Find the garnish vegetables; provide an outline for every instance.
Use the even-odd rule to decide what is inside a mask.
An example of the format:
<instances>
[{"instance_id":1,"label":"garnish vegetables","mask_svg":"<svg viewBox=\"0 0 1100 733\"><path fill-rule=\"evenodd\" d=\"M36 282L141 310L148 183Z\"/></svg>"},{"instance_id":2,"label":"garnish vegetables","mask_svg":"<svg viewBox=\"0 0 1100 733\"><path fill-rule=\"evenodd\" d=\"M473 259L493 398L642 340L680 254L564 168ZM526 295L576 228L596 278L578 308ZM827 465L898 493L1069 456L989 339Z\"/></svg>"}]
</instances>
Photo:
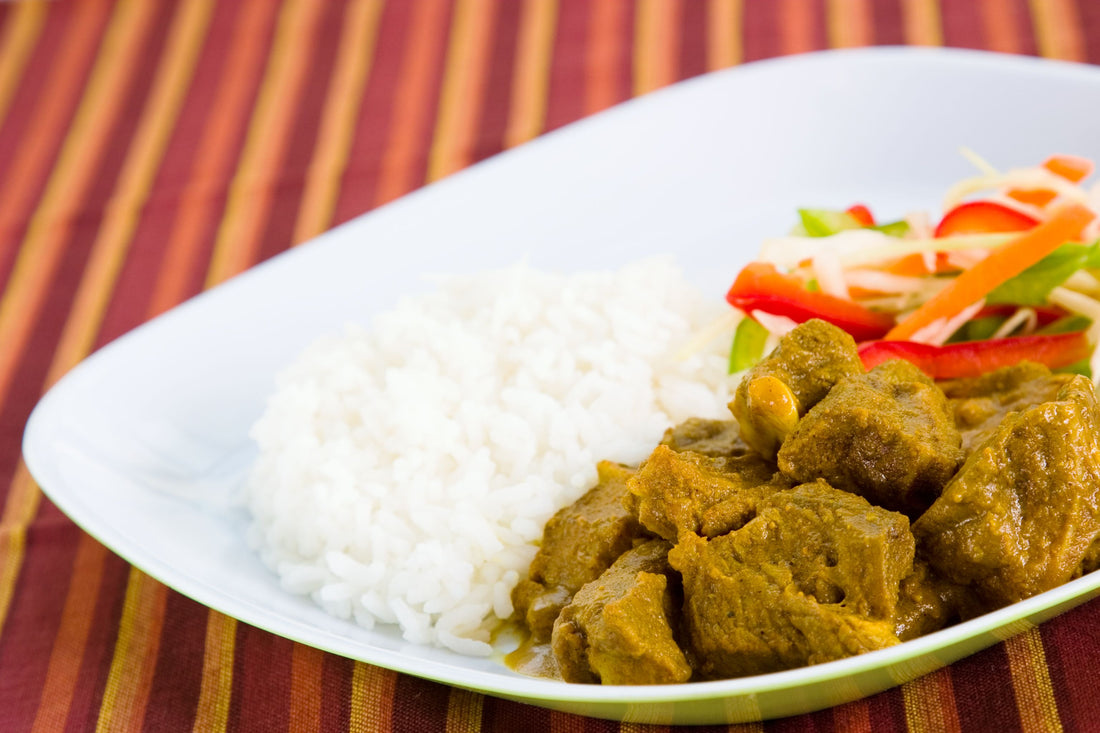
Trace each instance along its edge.
<instances>
[{"instance_id":1,"label":"garnish vegetables","mask_svg":"<svg viewBox=\"0 0 1100 733\"><path fill-rule=\"evenodd\" d=\"M854 204L843 210L803 209L791 234L764 242L759 256L737 275L726 296L737 322L730 354L730 373L752 366L776 339L798 324L817 317L846 330L860 345L860 356L868 368L889 359L907 359L936 379L972 376L1027 359L1058 369L1100 377L1100 235L1100 185L1087 185L1094 166L1087 158L1057 155L1033 167L1000 172L968 151L963 152L980 167L980 173L949 188L939 220L918 212L880 223L866 204Z\"/></svg>"}]
</instances>

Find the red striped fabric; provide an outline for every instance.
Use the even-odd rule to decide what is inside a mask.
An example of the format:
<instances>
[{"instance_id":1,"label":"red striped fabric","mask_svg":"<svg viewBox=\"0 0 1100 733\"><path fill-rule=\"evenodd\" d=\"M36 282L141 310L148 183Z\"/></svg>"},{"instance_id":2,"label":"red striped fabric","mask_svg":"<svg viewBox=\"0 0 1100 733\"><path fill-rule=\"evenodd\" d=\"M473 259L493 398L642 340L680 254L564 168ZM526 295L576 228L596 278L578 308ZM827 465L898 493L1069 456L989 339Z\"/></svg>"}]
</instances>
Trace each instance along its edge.
<instances>
[{"instance_id":1,"label":"red striped fabric","mask_svg":"<svg viewBox=\"0 0 1100 733\"><path fill-rule=\"evenodd\" d=\"M147 577L88 537L41 495L20 460L21 430L37 399L58 377L91 351L202 290L321 231L512 146L652 89L732 64L823 48L880 44L948 45L1100 63L1100 4L1084 0L339 0L322 4L308 0L58 0L0 2L0 378L0 727L4 730L343 730L626 731L643 727L578 717L469 693L309 649L212 612ZM1090 683L1100 672L1100 605L1094 601L1029 632L899 688L840 707L792 719L736 726L732 730L912 731L1093 729L1100 718L1100 702Z\"/></svg>"}]
</instances>

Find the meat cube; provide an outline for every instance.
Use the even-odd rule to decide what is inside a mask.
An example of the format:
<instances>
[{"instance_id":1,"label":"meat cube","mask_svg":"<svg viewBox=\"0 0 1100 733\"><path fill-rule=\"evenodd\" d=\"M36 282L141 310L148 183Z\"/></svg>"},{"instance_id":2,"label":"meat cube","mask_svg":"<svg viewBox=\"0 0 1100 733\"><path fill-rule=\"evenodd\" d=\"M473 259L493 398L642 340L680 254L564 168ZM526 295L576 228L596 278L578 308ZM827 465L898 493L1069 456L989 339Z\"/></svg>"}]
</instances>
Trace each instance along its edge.
<instances>
[{"instance_id":1,"label":"meat cube","mask_svg":"<svg viewBox=\"0 0 1100 733\"><path fill-rule=\"evenodd\" d=\"M638 540L650 536L624 505L627 481L634 470L605 460L598 465L598 484L573 504L558 511L546 524L541 545L529 568L528 578L520 581L513 590L512 598L516 613L525 620L537 642L549 639L553 624L561 609L584 584L595 579Z\"/></svg>"},{"instance_id":2,"label":"meat cube","mask_svg":"<svg viewBox=\"0 0 1100 733\"><path fill-rule=\"evenodd\" d=\"M1006 605L1057 586L1072 578L1100 530L1100 449L1096 435L1097 401L1091 381L1078 375L1060 389L1057 399L1008 414L989 438L972 452L955 478L945 488L942 495L913 526L924 556L944 576L957 583L974 585L992 608Z\"/></svg>"},{"instance_id":3,"label":"meat cube","mask_svg":"<svg viewBox=\"0 0 1100 733\"><path fill-rule=\"evenodd\" d=\"M768 482L736 493L713 505L702 508L700 516L698 534L704 537L716 537L739 528L756 515L757 508L761 500L775 492L790 489L794 484L785 476L776 473Z\"/></svg>"},{"instance_id":4,"label":"meat cube","mask_svg":"<svg viewBox=\"0 0 1100 733\"><path fill-rule=\"evenodd\" d=\"M714 458L688 451L676 452L664 445L659 445L627 485L631 498L628 502L645 528L671 542L684 532L703 533L706 514L713 507L724 502L726 519L736 526L750 517L757 499L774 490L763 486L773 477L773 468L755 453L723 458ZM712 533L720 534L729 528L707 526Z\"/></svg>"},{"instance_id":5,"label":"meat cube","mask_svg":"<svg viewBox=\"0 0 1100 733\"><path fill-rule=\"evenodd\" d=\"M900 580L912 570L914 543L906 516L870 505L866 500L818 481L775 493L761 501L757 515L740 529L710 540L686 533L669 554L669 564L683 575L686 644L703 678L725 678L765 673L837 659L896 644L894 623Z\"/></svg>"},{"instance_id":6,"label":"meat cube","mask_svg":"<svg viewBox=\"0 0 1100 733\"><path fill-rule=\"evenodd\" d=\"M823 321L814 319L801 324L783 337L771 353L745 374L729 407L740 426L743 439L764 456L772 458L801 416L821 400L840 379L848 375L862 374L864 370L852 337L842 330Z\"/></svg>"},{"instance_id":7,"label":"meat cube","mask_svg":"<svg viewBox=\"0 0 1100 733\"><path fill-rule=\"evenodd\" d=\"M712 457L727 457L743 455L751 451L750 447L740 438L740 430L736 421L732 420L724 421L700 418L690 418L676 426L667 430L661 442L677 452L688 451Z\"/></svg>"},{"instance_id":8,"label":"meat cube","mask_svg":"<svg viewBox=\"0 0 1100 733\"><path fill-rule=\"evenodd\" d=\"M561 613L553 628L552 647L561 674L565 681L612 684L658 684L686 682L693 671L675 640L673 625L678 618L679 594L678 583L669 579L670 570L666 558L670 544L655 539L625 553L596 580L583 586Z\"/></svg>"},{"instance_id":9,"label":"meat cube","mask_svg":"<svg viewBox=\"0 0 1100 733\"><path fill-rule=\"evenodd\" d=\"M907 361L889 361L862 375L844 378L802 419L777 456L780 470L798 482L822 478L838 489L860 494L876 505L916 517L935 500L962 460L961 439L944 395L928 377Z\"/></svg>"},{"instance_id":10,"label":"meat cube","mask_svg":"<svg viewBox=\"0 0 1100 733\"><path fill-rule=\"evenodd\" d=\"M947 381L940 385L948 399L961 434L963 451L968 455L992 434L1007 413L1052 400L1073 376L1069 374L1052 374L1046 366L1030 362L1023 362L978 377Z\"/></svg>"}]
</instances>

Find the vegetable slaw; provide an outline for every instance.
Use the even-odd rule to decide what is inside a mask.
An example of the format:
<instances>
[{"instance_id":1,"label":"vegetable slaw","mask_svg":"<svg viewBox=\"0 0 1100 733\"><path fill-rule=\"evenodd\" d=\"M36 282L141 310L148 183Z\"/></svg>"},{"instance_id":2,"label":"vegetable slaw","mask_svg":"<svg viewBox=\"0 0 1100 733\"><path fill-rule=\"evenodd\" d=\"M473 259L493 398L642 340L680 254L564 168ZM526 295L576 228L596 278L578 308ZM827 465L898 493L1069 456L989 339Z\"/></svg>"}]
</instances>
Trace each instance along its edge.
<instances>
[{"instance_id":1,"label":"vegetable slaw","mask_svg":"<svg viewBox=\"0 0 1100 733\"><path fill-rule=\"evenodd\" d=\"M917 212L895 221L879 222L865 203L844 210L800 209L798 223L789 235L764 241L758 258L739 272L726 296L737 322L730 354L730 373L753 366L786 331L813 317L828 321L853 335L867 368L891 358L908 359L935 379L971 376L1028 359L1055 368L1100 377L1100 248L1100 185L1085 186L1094 166L1089 159L1059 154L1034 167L1000 172L969 151L963 151L981 173L952 185L945 196L942 216L934 223L928 214Z\"/></svg>"}]
</instances>

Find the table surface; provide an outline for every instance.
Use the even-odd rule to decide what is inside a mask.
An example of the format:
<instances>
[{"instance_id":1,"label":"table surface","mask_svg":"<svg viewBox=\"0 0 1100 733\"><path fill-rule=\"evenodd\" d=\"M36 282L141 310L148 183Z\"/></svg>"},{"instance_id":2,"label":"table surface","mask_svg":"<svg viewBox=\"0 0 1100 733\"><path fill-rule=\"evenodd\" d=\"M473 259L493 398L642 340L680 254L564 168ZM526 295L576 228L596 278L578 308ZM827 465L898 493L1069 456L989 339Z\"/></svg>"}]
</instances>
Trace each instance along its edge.
<instances>
[{"instance_id":1,"label":"table surface","mask_svg":"<svg viewBox=\"0 0 1100 733\"><path fill-rule=\"evenodd\" d=\"M317 0L58 0L54 2L0 2L0 559L0 730L517 730L594 731L641 730L644 726L586 719L473 694L320 652L237 622L165 588L88 537L44 498L19 459L22 428L39 395L88 353L175 304L337 224L493 154L617 103L691 76L768 57L834 47L886 44L949 45L1100 64L1100 4L1090 0L670 0ZM874 697L815 714L733 728L890 731L1090 729L1100 722L1100 697L1092 692L1100 667L1100 602L1093 602L954 665Z\"/></svg>"}]
</instances>

